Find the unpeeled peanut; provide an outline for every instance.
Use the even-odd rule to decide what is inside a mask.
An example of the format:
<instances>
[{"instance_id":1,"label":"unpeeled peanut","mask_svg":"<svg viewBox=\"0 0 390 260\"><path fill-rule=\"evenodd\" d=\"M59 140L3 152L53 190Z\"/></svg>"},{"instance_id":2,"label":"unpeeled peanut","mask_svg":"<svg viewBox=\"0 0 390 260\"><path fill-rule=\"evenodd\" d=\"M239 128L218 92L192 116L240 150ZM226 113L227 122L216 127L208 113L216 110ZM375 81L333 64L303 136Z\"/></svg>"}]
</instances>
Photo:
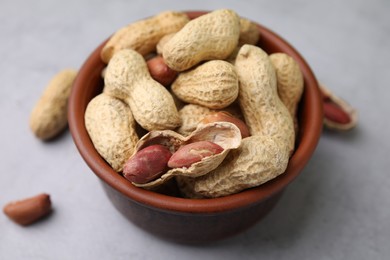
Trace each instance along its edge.
<instances>
[{"instance_id":1,"label":"unpeeled peanut","mask_svg":"<svg viewBox=\"0 0 390 260\"><path fill-rule=\"evenodd\" d=\"M240 20L240 32L238 44L239 48L245 44L256 45L259 40L260 36L260 32L257 25L253 22L245 18L241 17Z\"/></svg>"},{"instance_id":2,"label":"unpeeled peanut","mask_svg":"<svg viewBox=\"0 0 390 260\"><path fill-rule=\"evenodd\" d=\"M200 161L204 158L217 154L221 153L224 149L219 145L209 141L198 141L180 147L171 157L168 162L168 166L171 168L176 168L189 167L193 164Z\"/></svg>"},{"instance_id":3,"label":"unpeeled peanut","mask_svg":"<svg viewBox=\"0 0 390 260\"><path fill-rule=\"evenodd\" d=\"M21 200L11 202L5 205L3 209L4 213L12 220L17 223L24 226L29 225L48 215L52 210L50 196L47 194L43 193L32 197Z\"/></svg>"},{"instance_id":4,"label":"unpeeled peanut","mask_svg":"<svg viewBox=\"0 0 390 260\"><path fill-rule=\"evenodd\" d=\"M235 11L224 9L220 9L201 16L190 21L167 42L163 49L163 56L168 66L174 70L179 71L183 71L188 69L202 61L216 59L224 59L228 57L237 45L240 31L239 18Z\"/></svg>"},{"instance_id":5,"label":"unpeeled peanut","mask_svg":"<svg viewBox=\"0 0 390 260\"><path fill-rule=\"evenodd\" d=\"M181 100L188 103L201 105L213 109L221 109L227 107L235 101L238 95L238 90L239 90L237 74L233 65L225 61L219 60L211 60L213 61L208 61L200 65L193 69L180 73L172 85L172 92Z\"/></svg>"},{"instance_id":6,"label":"unpeeled peanut","mask_svg":"<svg viewBox=\"0 0 390 260\"><path fill-rule=\"evenodd\" d=\"M65 69L56 74L50 81L46 87L42 95L34 107L31 113L29 123L31 129L37 137L43 140L47 140L56 136L64 130L67 125L67 108L68 100L71 90L72 85L77 75L77 71L72 69Z\"/></svg>"},{"instance_id":7,"label":"unpeeled peanut","mask_svg":"<svg viewBox=\"0 0 390 260\"><path fill-rule=\"evenodd\" d=\"M147 147L139 151L132 156L126 163L123 170L123 174L125 178L132 182L139 184L143 184L155 179L161 176L168 168L168 162L172 155L172 154L168 148L162 145L156 144Z\"/></svg>"},{"instance_id":8,"label":"unpeeled peanut","mask_svg":"<svg viewBox=\"0 0 390 260\"><path fill-rule=\"evenodd\" d=\"M154 51L158 42L164 35L176 32L182 28L189 20L186 14L181 12L165 11L153 17L138 21L120 29L110 38L101 51L101 58L107 64L115 53L123 49L132 49L144 56Z\"/></svg>"},{"instance_id":9,"label":"unpeeled peanut","mask_svg":"<svg viewBox=\"0 0 390 260\"><path fill-rule=\"evenodd\" d=\"M251 21L245 18L241 17L240 20L240 34L238 44L234 50L232 52L225 60L233 65L234 63L240 48L245 44L256 45L259 40L260 36L260 32L257 25Z\"/></svg>"},{"instance_id":10,"label":"unpeeled peanut","mask_svg":"<svg viewBox=\"0 0 390 260\"><path fill-rule=\"evenodd\" d=\"M156 53L160 55L162 55L163 51L163 49L166 43L173 37L175 33L170 33L172 34L168 34L161 38L159 42L157 43L156 48Z\"/></svg>"},{"instance_id":11,"label":"unpeeled peanut","mask_svg":"<svg viewBox=\"0 0 390 260\"><path fill-rule=\"evenodd\" d=\"M302 96L304 88L304 82L303 75L300 69L299 65L292 57L287 54L283 53L272 53L269 57L275 69L277 80L277 88L279 96L282 101L289 111L291 116L294 120L295 133L296 131L296 134L298 130L297 115L296 115L299 102Z\"/></svg>"},{"instance_id":12,"label":"unpeeled peanut","mask_svg":"<svg viewBox=\"0 0 390 260\"><path fill-rule=\"evenodd\" d=\"M149 131L153 130L172 129L180 125L180 118L172 96L167 89L151 77L146 63L143 57L136 51L129 49L119 51L115 54L108 64L105 79L105 86L103 92L107 94L120 99L128 104L136 121L145 129Z\"/></svg>"},{"instance_id":13,"label":"unpeeled peanut","mask_svg":"<svg viewBox=\"0 0 390 260\"><path fill-rule=\"evenodd\" d=\"M116 172L121 172L126 161L134 152L136 144L139 139L135 129L135 121L129 106L117 98L102 93L90 100L85 112L85 125L92 142L97 151L111 166Z\"/></svg>"},{"instance_id":14,"label":"unpeeled peanut","mask_svg":"<svg viewBox=\"0 0 390 260\"><path fill-rule=\"evenodd\" d=\"M186 136L190 134L196 129L198 125L204 117L211 113L216 111L209 108L198 105L192 104L186 104L186 105L182 107L179 111L179 113L182 123L181 125L176 131L182 135Z\"/></svg>"},{"instance_id":15,"label":"unpeeled peanut","mask_svg":"<svg viewBox=\"0 0 390 260\"><path fill-rule=\"evenodd\" d=\"M253 22L245 18L241 17L240 18L240 25L239 38L238 42L237 51L235 49L234 53L235 51L234 59L240 47L245 44L247 44L256 45L259 40L260 36L260 31L258 30L258 26ZM168 34L161 38L156 47L156 51L158 54L162 54L163 52L164 45L173 37L175 33L170 33L172 34Z\"/></svg>"},{"instance_id":16,"label":"unpeeled peanut","mask_svg":"<svg viewBox=\"0 0 390 260\"><path fill-rule=\"evenodd\" d=\"M295 137L292 117L286 107L279 98L277 91L277 79L275 70L269 58L268 54L258 47L250 45L244 45L239 52L235 64L236 70L239 76L240 84L239 101L246 123L250 130L251 135L262 135L269 136L285 146L290 153L294 150Z\"/></svg>"}]
</instances>

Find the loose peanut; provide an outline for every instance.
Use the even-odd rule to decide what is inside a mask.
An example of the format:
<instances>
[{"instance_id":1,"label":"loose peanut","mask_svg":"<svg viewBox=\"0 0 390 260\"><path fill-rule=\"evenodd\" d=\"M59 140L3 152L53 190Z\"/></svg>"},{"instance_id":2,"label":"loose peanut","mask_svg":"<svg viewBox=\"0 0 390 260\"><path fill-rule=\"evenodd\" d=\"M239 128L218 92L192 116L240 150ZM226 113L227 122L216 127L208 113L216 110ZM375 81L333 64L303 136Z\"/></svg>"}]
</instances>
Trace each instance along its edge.
<instances>
[{"instance_id":1,"label":"loose peanut","mask_svg":"<svg viewBox=\"0 0 390 260\"><path fill-rule=\"evenodd\" d=\"M189 20L186 14L180 12L166 11L150 18L139 21L122 28L119 30L111 37L102 50L101 57L104 62L108 63L109 61L115 53L123 49L132 49L138 52L142 55L146 55L154 51L158 42L164 35L176 32L182 28Z\"/></svg>"},{"instance_id":2,"label":"loose peanut","mask_svg":"<svg viewBox=\"0 0 390 260\"><path fill-rule=\"evenodd\" d=\"M111 166L116 172L121 172L126 161L133 153L138 139L135 129L135 121L128 105L118 99L102 93L90 101L85 112L85 125L92 142L98 152Z\"/></svg>"},{"instance_id":3,"label":"loose peanut","mask_svg":"<svg viewBox=\"0 0 390 260\"><path fill-rule=\"evenodd\" d=\"M31 112L29 123L32 131L37 137L43 140L47 140L56 136L66 128L67 124L67 105L72 85L77 74L77 70L67 69L61 71L52 78L45 89L42 95Z\"/></svg>"},{"instance_id":4,"label":"loose peanut","mask_svg":"<svg viewBox=\"0 0 390 260\"><path fill-rule=\"evenodd\" d=\"M273 53L269 57L275 69L277 78L277 87L279 96L281 100L287 108L289 110L290 114L294 120L294 125L296 134L298 130L297 115L297 108L303 92L304 88L304 82L303 75L300 69L299 65L293 58L288 55L284 53Z\"/></svg>"},{"instance_id":5,"label":"loose peanut","mask_svg":"<svg viewBox=\"0 0 390 260\"><path fill-rule=\"evenodd\" d=\"M191 70L180 73L172 85L172 91L177 97L185 102L200 105L214 109L221 109L227 107L235 101L238 95L238 79L237 74L233 65L225 61L219 60L213 60L204 63Z\"/></svg>"},{"instance_id":6,"label":"loose peanut","mask_svg":"<svg viewBox=\"0 0 390 260\"><path fill-rule=\"evenodd\" d=\"M115 54L108 64L105 79L105 84L104 93L119 98L129 105L136 121L145 129L149 131L163 129L173 129L180 125L180 118L172 96L167 89L151 77L146 63L143 57L135 51L130 49L122 50Z\"/></svg>"},{"instance_id":7,"label":"loose peanut","mask_svg":"<svg viewBox=\"0 0 390 260\"><path fill-rule=\"evenodd\" d=\"M188 69L202 61L214 59L223 59L227 58L237 45L240 31L239 18L237 14L233 11L225 9L221 9L201 16L189 22L166 43L163 50L163 56L168 66L174 70L179 71L183 71Z\"/></svg>"},{"instance_id":8,"label":"loose peanut","mask_svg":"<svg viewBox=\"0 0 390 260\"><path fill-rule=\"evenodd\" d=\"M224 149L220 146L212 142L208 141L200 141L192 143L180 147L171 157L168 162L168 166L171 168L180 168L184 167L188 168L194 163L201 161L203 158L211 156L217 154L221 153Z\"/></svg>"},{"instance_id":9,"label":"loose peanut","mask_svg":"<svg viewBox=\"0 0 390 260\"><path fill-rule=\"evenodd\" d=\"M320 84L320 89L322 93L323 97L324 121L324 126L330 129L344 131L349 130L355 127L357 123L357 111L343 99L337 96L324 86Z\"/></svg>"},{"instance_id":10,"label":"loose peanut","mask_svg":"<svg viewBox=\"0 0 390 260\"><path fill-rule=\"evenodd\" d=\"M11 202L5 205L3 209L4 213L12 220L18 224L26 226L31 224L48 215L52 211L50 196L43 193L32 197L17 201Z\"/></svg>"},{"instance_id":11,"label":"loose peanut","mask_svg":"<svg viewBox=\"0 0 390 260\"><path fill-rule=\"evenodd\" d=\"M151 145L139 151L132 156L126 163L124 167L123 174L125 178L132 182L139 184L143 184L155 179L159 177L166 172L168 168L167 164L172 155L168 148L162 145Z\"/></svg>"},{"instance_id":12,"label":"loose peanut","mask_svg":"<svg viewBox=\"0 0 390 260\"><path fill-rule=\"evenodd\" d=\"M175 79L177 75L177 72L169 68L165 63L164 59L160 56L155 56L147 61L147 64L151 77L155 80L161 84L166 87L171 85L171 84Z\"/></svg>"},{"instance_id":13,"label":"loose peanut","mask_svg":"<svg viewBox=\"0 0 390 260\"><path fill-rule=\"evenodd\" d=\"M241 120L235 117L229 113L225 111L218 111L220 112L211 113L205 117L200 121L200 124L205 124L215 122L229 122L235 124L240 130L242 138L246 138L246 137L250 136L249 130L246 124Z\"/></svg>"}]
</instances>

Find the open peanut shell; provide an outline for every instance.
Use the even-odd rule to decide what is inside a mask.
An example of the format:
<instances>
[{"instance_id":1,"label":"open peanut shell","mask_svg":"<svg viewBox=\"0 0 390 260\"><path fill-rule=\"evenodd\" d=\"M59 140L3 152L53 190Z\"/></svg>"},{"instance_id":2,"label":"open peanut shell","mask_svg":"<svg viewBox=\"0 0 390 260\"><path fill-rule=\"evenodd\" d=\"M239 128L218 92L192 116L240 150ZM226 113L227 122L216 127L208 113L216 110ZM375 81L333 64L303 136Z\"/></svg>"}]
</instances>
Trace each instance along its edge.
<instances>
[{"instance_id":1,"label":"open peanut shell","mask_svg":"<svg viewBox=\"0 0 390 260\"><path fill-rule=\"evenodd\" d=\"M238 127L231 123L225 122L215 122L200 126L193 132L189 136L185 137L171 130L151 131L142 137L137 144L136 148L136 152L151 145L160 144L169 148L172 153L178 150L180 146L199 141L209 141L217 144L223 148L222 152L202 159L202 160L193 164L187 168L173 168L169 170L157 179L147 183L141 184L133 183L135 186L150 189L158 186L166 182L175 176L179 176L198 177L204 175L218 167L231 149L235 149L239 147L241 143L241 133Z\"/></svg>"},{"instance_id":2,"label":"open peanut shell","mask_svg":"<svg viewBox=\"0 0 390 260\"><path fill-rule=\"evenodd\" d=\"M355 108L352 107L348 102L336 95L329 89L323 85L320 85L320 89L322 93L323 97L328 98L334 103L340 107L350 118L350 122L345 124L338 123L328 119L325 116L323 122L326 127L330 129L338 130L343 131L349 130L353 128L357 125L358 118L358 114Z\"/></svg>"}]
</instances>

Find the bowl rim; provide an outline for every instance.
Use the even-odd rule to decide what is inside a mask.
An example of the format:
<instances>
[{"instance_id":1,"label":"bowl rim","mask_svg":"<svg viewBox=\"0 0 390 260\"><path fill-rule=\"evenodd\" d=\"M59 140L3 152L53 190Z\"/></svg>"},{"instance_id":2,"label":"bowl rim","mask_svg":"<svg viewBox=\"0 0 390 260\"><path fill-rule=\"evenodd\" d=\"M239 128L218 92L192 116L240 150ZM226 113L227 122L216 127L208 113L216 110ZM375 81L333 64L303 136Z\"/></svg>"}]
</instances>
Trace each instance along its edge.
<instances>
[{"instance_id":1,"label":"bowl rim","mask_svg":"<svg viewBox=\"0 0 390 260\"><path fill-rule=\"evenodd\" d=\"M73 140L81 156L97 177L127 198L143 205L161 210L192 214L197 213L208 214L225 211L232 211L255 204L259 203L280 192L298 176L311 157L318 143L322 129L322 108L321 97L316 77L305 60L297 50L281 37L266 27L256 22L261 35L259 45L270 46L277 45L279 50L293 57L299 64L304 76L305 88L302 99L306 106L312 108L304 111L302 116L306 119L300 133L304 133L305 138L299 140L299 145L290 159L286 171L274 179L254 188L248 189L235 194L217 198L199 199L192 199L169 196L140 188L133 185L122 176L113 170L96 151L84 126L84 113L88 101L81 99L86 92L85 83L91 80L91 75L99 75L105 65L100 58L100 52L106 41L100 44L90 55L81 67L73 85L68 104L68 123ZM209 11L184 11L192 19Z\"/></svg>"}]
</instances>

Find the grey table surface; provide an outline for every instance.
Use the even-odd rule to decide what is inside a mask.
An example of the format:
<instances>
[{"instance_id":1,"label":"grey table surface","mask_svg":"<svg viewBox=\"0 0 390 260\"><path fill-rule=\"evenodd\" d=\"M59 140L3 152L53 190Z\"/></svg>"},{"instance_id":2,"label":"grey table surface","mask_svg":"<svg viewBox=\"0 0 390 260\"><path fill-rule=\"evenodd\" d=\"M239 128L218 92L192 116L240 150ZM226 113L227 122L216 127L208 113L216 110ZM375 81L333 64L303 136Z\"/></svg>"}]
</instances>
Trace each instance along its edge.
<instances>
[{"instance_id":1,"label":"grey table surface","mask_svg":"<svg viewBox=\"0 0 390 260\"><path fill-rule=\"evenodd\" d=\"M74 0L60 1L38 0L34 1L0 0L0 70L1 80L0 123L0 204L44 192L51 194L55 211L48 219L26 228L14 224L4 214L0 214L0 259L311 259L390 259L390 198L389 158L390 147L388 114L390 110L389 96L390 42L390 0L325 1L181 1L94 1ZM180 10L213 10L219 8L231 8L243 16L263 24L285 38L304 56L320 81L346 100L359 111L359 123L356 129L347 133L324 131L314 155L300 176L290 186L275 209L262 221L248 231L230 239L207 245L191 246L164 241L136 227L115 210L105 195L99 182L80 157L68 131L54 142L41 142L33 136L28 125L30 112L50 78L61 69L69 67L78 69L91 51L115 30L131 22L167 9Z\"/></svg>"}]
</instances>

